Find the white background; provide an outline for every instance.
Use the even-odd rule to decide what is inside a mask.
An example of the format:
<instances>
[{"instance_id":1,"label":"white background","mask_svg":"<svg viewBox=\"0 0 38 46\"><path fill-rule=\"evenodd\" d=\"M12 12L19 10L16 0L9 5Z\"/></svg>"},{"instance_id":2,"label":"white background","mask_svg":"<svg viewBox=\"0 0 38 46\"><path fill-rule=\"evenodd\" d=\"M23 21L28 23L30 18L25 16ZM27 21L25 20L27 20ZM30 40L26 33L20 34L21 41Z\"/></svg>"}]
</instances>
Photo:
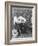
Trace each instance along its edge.
<instances>
[{"instance_id":1,"label":"white background","mask_svg":"<svg viewBox=\"0 0 38 46\"><path fill-rule=\"evenodd\" d=\"M5 46L5 1L7 0L0 0L0 46ZM34 3L38 3L38 0L12 0L10 1L22 2L27 2ZM14 46L38 46L38 43L34 43L30 44L25 44L13 45ZM8 1L9 1L10 0L8 0ZM37 9L37 11L38 11L38 10ZM38 17L38 16L37 15L37 17ZM37 23L38 23L38 22L37 21ZM37 25L38 27L38 24ZM38 30L38 29L37 28L37 30ZM7 46L7 45L6 44L6 46ZM10 44L10 46L11 46L11 45Z\"/></svg>"}]
</instances>

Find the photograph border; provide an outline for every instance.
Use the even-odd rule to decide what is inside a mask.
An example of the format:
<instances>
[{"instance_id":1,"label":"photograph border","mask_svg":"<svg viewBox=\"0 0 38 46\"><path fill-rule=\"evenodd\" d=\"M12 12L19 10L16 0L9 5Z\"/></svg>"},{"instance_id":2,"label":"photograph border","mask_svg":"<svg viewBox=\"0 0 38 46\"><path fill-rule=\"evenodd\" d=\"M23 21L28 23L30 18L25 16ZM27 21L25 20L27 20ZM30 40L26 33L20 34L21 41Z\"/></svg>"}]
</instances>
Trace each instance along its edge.
<instances>
[{"instance_id":1,"label":"photograph border","mask_svg":"<svg viewBox=\"0 0 38 46\"><path fill-rule=\"evenodd\" d=\"M18 2L6 1L5 4L5 44L11 45L14 44L21 44L25 43L23 44L28 43L36 43L37 41L37 4L35 3L30 3L22 2ZM8 12L9 8L9 4L10 6L15 3L18 4L30 5L34 5L36 7L35 10L35 18L36 16L35 21L35 31L36 29L35 34L36 34L35 37L35 41L29 41L25 42L27 41L21 42L22 41L15 43L10 43L9 40L10 42L9 35L9 27L10 25L9 20L10 22L9 17L9 10Z\"/></svg>"}]
</instances>

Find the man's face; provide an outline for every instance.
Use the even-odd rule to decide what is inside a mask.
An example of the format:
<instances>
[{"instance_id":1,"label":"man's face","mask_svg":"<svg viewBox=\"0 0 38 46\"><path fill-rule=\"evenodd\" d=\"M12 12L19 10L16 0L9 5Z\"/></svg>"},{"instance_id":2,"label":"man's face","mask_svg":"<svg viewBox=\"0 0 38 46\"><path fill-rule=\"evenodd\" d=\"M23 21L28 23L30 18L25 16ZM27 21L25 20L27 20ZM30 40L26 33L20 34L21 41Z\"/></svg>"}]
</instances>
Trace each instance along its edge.
<instances>
[{"instance_id":1,"label":"man's face","mask_svg":"<svg viewBox=\"0 0 38 46\"><path fill-rule=\"evenodd\" d=\"M26 19L24 17L20 16L18 18L18 23L25 23L26 21Z\"/></svg>"}]
</instances>

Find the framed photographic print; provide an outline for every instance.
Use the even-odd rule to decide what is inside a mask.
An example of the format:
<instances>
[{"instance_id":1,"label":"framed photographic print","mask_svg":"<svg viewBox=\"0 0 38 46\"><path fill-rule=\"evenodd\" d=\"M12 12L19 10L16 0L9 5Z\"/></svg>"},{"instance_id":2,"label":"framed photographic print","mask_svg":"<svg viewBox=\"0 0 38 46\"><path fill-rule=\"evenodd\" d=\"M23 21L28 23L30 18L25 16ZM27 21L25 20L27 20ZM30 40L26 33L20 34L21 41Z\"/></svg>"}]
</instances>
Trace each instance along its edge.
<instances>
[{"instance_id":1,"label":"framed photographic print","mask_svg":"<svg viewBox=\"0 0 38 46\"><path fill-rule=\"evenodd\" d=\"M17 2L5 2L5 44L15 44L28 43L32 43L37 42L37 4L33 3L29 3Z\"/></svg>"}]
</instances>

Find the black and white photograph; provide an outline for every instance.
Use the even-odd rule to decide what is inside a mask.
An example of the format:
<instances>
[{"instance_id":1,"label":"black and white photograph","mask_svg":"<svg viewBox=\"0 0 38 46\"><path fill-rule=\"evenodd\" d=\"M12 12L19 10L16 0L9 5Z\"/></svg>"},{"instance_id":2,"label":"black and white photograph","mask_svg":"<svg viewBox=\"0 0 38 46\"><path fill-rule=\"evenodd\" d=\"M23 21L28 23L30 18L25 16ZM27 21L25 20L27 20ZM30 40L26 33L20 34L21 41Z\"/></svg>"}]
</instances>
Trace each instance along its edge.
<instances>
[{"instance_id":1,"label":"black and white photograph","mask_svg":"<svg viewBox=\"0 0 38 46\"><path fill-rule=\"evenodd\" d=\"M8 44L12 44L25 43L32 43L37 42L37 34L36 36L37 32L37 4L33 3L32 5L32 3L28 3L18 2L6 2L6 4L5 11L6 9L5 16L6 14L5 19L5 25L6 23L5 30L6 30L5 33L5 42Z\"/></svg>"},{"instance_id":2,"label":"black and white photograph","mask_svg":"<svg viewBox=\"0 0 38 46\"><path fill-rule=\"evenodd\" d=\"M11 17L12 15L12 22L11 20L12 26L12 37L15 38L23 38L28 37L32 37L32 7L24 7L26 8L18 7L12 7L12 12Z\"/></svg>"}]
</instances>

